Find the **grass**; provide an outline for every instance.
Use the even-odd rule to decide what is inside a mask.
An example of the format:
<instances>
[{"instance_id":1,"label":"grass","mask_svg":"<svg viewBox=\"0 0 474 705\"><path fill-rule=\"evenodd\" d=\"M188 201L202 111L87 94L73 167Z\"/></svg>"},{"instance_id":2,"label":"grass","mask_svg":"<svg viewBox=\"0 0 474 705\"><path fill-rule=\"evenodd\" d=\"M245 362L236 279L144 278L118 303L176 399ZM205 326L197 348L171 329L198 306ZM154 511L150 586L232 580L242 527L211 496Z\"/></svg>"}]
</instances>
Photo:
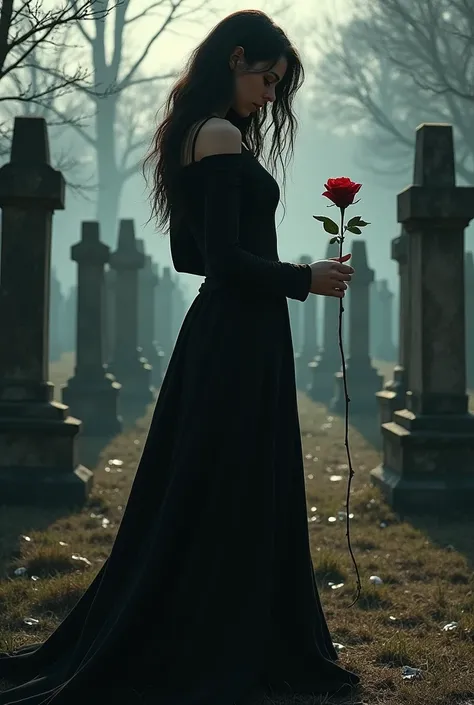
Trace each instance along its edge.
<instances>
[{"instance_id":1,"label":"grass","mask_svg":"<svg viewBox=\"0 0 474 705\"><path fill-rule=\"evenodd\" d=\"M347 471L342 418L329 415L326 409L300 394L299 405L304 454L308 520L313 562L321 597L334 642L342 645L340 663L361 675L363 701L369 705L474 705L474 573L473 517L454 520L403 519L392 512L369 481L369 471L380 462L380 455L354 428L351 432L351 448L355 471L351 491L351 539L363 586L360 602L348 609L356 590L355 572L348 551L344 516L347 482ZM151 407L147 416L115 440L103 451L96 469L94 490L82 512L67 515L58 510L2 508L0 523L0 650L7 650L46 639L77 602L110 552L124 509L150 420ZM72 357L65 356L51 368L53 382L69 377ZM411 681L402 679L403 665L421 669L422 678ZM279 702L294 705L314 705L319 700L297 696ZM369 578L376 574L384 583L374 585ZM26 575L15 576L15 569L26 568ZM444 631L445 625L456 622L458 627ZM382 372L392 371L393 365L380 366ZM37 619L39 623L25 624L27 617Z\"/></svg>"}]
</instances>

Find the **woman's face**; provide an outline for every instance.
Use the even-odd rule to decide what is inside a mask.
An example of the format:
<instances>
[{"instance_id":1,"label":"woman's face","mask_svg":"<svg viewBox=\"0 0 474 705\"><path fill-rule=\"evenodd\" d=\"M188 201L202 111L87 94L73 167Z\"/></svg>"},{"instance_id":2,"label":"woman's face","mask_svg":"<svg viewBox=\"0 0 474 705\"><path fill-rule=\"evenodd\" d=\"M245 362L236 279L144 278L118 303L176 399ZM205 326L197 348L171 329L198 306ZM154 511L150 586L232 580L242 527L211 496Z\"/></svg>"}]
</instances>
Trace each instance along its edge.
<instances>
[{"instance_id":1,"label":"woman's face","mask_svg":"<svg viewBox=\"0 0 474 705\"><path fill-rule=\"evenodd\" d=\"M281 81L287 69L287 61L284 56L268 70L268 62L258 62L250 67L246 66L242 47L237 47L230 59L231 68L235 70L236 88L234 100L232 107L241 117L246 117L260 109L267 103L275 100L276 85ZM249 73L249 68L255 71Z\"/></svg>"}]
</instances>

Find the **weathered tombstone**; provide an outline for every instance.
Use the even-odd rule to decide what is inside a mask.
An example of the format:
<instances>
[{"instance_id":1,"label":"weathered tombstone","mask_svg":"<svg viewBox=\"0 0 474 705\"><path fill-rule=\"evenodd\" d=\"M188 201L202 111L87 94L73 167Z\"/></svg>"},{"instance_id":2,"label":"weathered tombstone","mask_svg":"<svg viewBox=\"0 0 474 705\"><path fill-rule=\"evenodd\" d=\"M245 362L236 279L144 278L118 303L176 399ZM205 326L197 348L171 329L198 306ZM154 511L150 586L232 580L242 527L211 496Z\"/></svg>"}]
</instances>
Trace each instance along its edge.
<instances>
[{"instance_id":1,"label":"weathered tombstone","mask_svg":"<svg viewBox=\"0 0 474 705\"><path fill-rule=\"evenodd\" d=\"M152 369L151 377L153 386L157 389L161 383L161 358L158 353L155 338L155 302L156 296L155 289L158 284L158 278L153 270L153 265L151 257L145 254L144 240L136 239L138 251L144 254L145 262L144 266L139 272L139 293L138 316L138 340L139 346Z\"/></svg>"},{"instance_id":2,"label":"weathered tombstone","mask_svg":"<svg viewBox=\"0 0 474 705\"><path fill-rule=\"evenodd\" d=\"M474 392L474 258L472 252L467 252L465 256L465 277L466 327L466 356L467 388Z\"/></svg>"},{"instance_id":3,"label":"weathered tombstone","mask_svg":"<svg viewBox=\"0 0 474 705\"><path fill-rule=\"evenodd\" d=\"M15 118L10 161L0 169L0 205L2 209L2 227L0 293L0 322L3 343L0 347L0 497L3 504L74 506L82 505L92 488L92 472L77 462L76 437L81 425L78 419L70 417L66 406L53 401L53 384L48 381L49 351L50 269L53 210L64 209L65 185L62 174L51 167L46 121L42 118Z\"/></svg>"},{"instance_id":4,"label":"weathered tombstone","mask_svg":"<svg viewBox=\"0 0 474 705\"><path fill-rule=\"evenodd\" d=\"M369 350L369 289L374 277L374 271L369 268L365 240L353 240L351 247L352 255L351 264L356 270L350 285L349 330L349 343L346 353L346 368L350 400L350 409L353 413L376 417L377 410L375 393L382 388L383 378L372 365ZM342 371L337 371L335 375L335 394L330 407L337 413L342 414L345 409L345 396Z\"/></svg>"},{"instance_id":5,"label":"weathered tombstone","mask_svg":"<svg viewBox=\"0 0 474 705\"><path fill-rule=\"evenodd\" d=\"M379 360L392 362L396 360L397 352L393 340L393 332L392 328L393 322L393 303L394 295L388 287L388 282L385 278L377 282L377 299L379 303L381 316L378 322L379 327L377 345L375 352L375 357Z\"/></svg>"},{"instance_id":6,"label":"weathered tombstone","mask_svg":"<svg viewBox=\"0 0 474 705\"><path fill-rule=\"evenodd\" d=\"M117 250L110 257L110 267L116 272L115 289L115 335L113 360L107 367L122 386L119 401L120 415L128 422L145 411L145 406L153 400L151 385L151 368L138 349L138 270L144 267L144 255L138 251L135 236L133 220L123 218L120 222Z\"/></svg>"},{"instance_id":7,"label":"weathered tombstone","mask_svg":"<svg viewBox=\"0 0 474 705\"><path fill-rule=\"evenodd\" d=\"M122 423L118 416L118 397L120 386L104 367L103 346L103 311L104 265L109 259L109 247L99 240L99 222L82 222L82 234L81 241L71 247L71 259L78 263L77 291L77 313L76 356L75 373L62 388L62 400L83 423L83 436L107 439L121 433Z\"/></svg>"},{"instance_id":8,"label":"weathered tombstone","mask_svg":"<svg viewBox=\"0 0 474 705\"><path fill-rule=\"evenodd\" d=\"M163 374L168 364L172 350L173 345L172 328L173 304L173 293L174 283L171 276L171 267L164 267L157 290L157 296L156 301L157 307L158 329L158 335L157 340L164 354L163 361Z\"/></svg>"},{"instance_id":9,"label":"weathered tombstone","mask_svg":"<svg viewBox=\"0 0 474 705\"><path fill-rule=\"evenodd\" d=\"M399 363L394 367L393 378L384 384L384 388L376 393L379 411L379 419L381 425L392 420L394 411L405 408L409 357L410 306L409 295L408 260L408 235L403 225L401 235L392 240L391 258L398 263L399 283Z\"/></svg>"},{"instance_id":10,"label":"weathered tombstone","mask_svg":"<svg viewBox=\"0 0 474 705\"><path fill-rule=\"evenodd\" d=\"M115 309L116 305L115 298L115 288L116 272L109 267L104 273L104 317L103 326L104 330L103 335L105 348L104 353L104 359L107 364L112 361L114 355L115 335Z\"/></svg>"},{"instance_id":11,"label":"weathered tombstone","mask_svg":"<svg viewBox=\"0 0 474 705\"><path fill-rule=\"evenodd\" d=\"M56 274L54 267L51 267L50 311L50 329L49 352L49 358L51 362L60 360L62 354L64 350L62 339L62 327L61 325L63 316L62 311L64 304L64 299L60 282Z\"/></svg>"},{"instance_id":12,"label":"weathered tombstone","mask_svg":"<svg viewBox=\"0 0 474 705\"><path fill-rule=\"evenodd\" d=\"M341 366L340 354L338 340L339 299L332 297L323 297L323 334L322 349L316 360L309 363L312 374L311 386L309 390L309 394L313 400L327 405L333 397L335 388L334 375ZM340 247L336 244L328 244L325 258L338 257Z\"/></svg>"},{"instance_id":13,"label":"weathered tombstone","mask_svg":"<svg viewBox=\"0 0 474 705\"><path fill-rule=\"evenodd\" d=\"M396 511L433 512L457 512L464 507L472 508L474 497L474 415L469 414L466 386L464 251L464 232L474 214L474 188L455 186L455 166L452 125L423 124L417 127L414 174L414 184L398 194L398 220L407 229L410 303L409 356L407 407L394 412L392 421L382 425L384 449L382 464L370 472L372 481L380 488Z\"/></svg>"}]
</instances>

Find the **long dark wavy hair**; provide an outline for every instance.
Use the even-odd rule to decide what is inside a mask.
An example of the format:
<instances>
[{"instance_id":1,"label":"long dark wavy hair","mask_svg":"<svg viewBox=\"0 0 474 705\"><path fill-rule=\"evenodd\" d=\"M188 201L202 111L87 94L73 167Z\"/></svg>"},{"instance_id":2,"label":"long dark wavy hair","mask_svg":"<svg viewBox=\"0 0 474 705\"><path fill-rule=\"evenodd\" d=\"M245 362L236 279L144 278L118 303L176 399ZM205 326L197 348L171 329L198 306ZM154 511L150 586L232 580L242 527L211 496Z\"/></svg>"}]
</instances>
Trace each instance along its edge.
<instances>
[{"instance_id":1,"label":"long dark wavy hair","mask_svg":"<svg viewBox=\"0 0 474 705\"><path fill-rule=\"evenodd\" d=\"M233 101L235 86L234 74L228 63L235 46L243 46L247 71L258 62L266 62L265 70L269 70L280 58L285 57L288 65L284 77L276 86L276 99L271 105L271 121L268 120L268 105L244 119L230 109L225 118L241 130L243 143L259 158L263 153L266 135L272 128L272 139L267 162L272 171L276 173L278 162L282 167L283 187L285 183L285 169L293 155L294 144L298 123L293 107L294 96L304 81L304 70L298 53L284 32L263 12L256 10L242 10L229 15L218 24L192 53L182 73L172 88L165 104L164 117L156 129L150 150L144 161L143 170L145 177L147 167L151 167L153 182L150 190L151 212L150 220L155 218L158 230L167 231L171 212L173 184L181 166L181 153L183 142L191 126L201 119L214 114Z\"/></svg>"}]
</instances>

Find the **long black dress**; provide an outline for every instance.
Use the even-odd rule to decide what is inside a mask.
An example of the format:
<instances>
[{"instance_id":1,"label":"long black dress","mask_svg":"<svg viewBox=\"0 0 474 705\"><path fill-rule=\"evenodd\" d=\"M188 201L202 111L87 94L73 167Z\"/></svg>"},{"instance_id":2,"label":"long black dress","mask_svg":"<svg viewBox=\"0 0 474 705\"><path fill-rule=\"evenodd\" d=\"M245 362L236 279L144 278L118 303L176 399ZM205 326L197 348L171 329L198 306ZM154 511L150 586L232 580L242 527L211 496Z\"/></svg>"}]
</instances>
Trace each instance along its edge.
<instances>
[{"instance_id":1,"label":"long black dress","mask_svg":"<svg viewBox=\"0 0 474 705\"><path fill-rule=\"evenodd\" d=\"M80 600L47 641L0 655L0 676L20 685L0 694L0 705L139 705L233 705L254 692L348 692L360 678L335 663L337 659L319 599L310 554L303 466L287 296L304 301L308 296L311 274L309 266L279 262L274 217L280 194L277 183L252 154L244 149L242 153L210 156L182 168L178 190L186 207L185 217L175 221L171 230L172 257L177 270L207 275L184 320L163 383L124 515L109 557Z\"/></svg>"}]
</instances>

